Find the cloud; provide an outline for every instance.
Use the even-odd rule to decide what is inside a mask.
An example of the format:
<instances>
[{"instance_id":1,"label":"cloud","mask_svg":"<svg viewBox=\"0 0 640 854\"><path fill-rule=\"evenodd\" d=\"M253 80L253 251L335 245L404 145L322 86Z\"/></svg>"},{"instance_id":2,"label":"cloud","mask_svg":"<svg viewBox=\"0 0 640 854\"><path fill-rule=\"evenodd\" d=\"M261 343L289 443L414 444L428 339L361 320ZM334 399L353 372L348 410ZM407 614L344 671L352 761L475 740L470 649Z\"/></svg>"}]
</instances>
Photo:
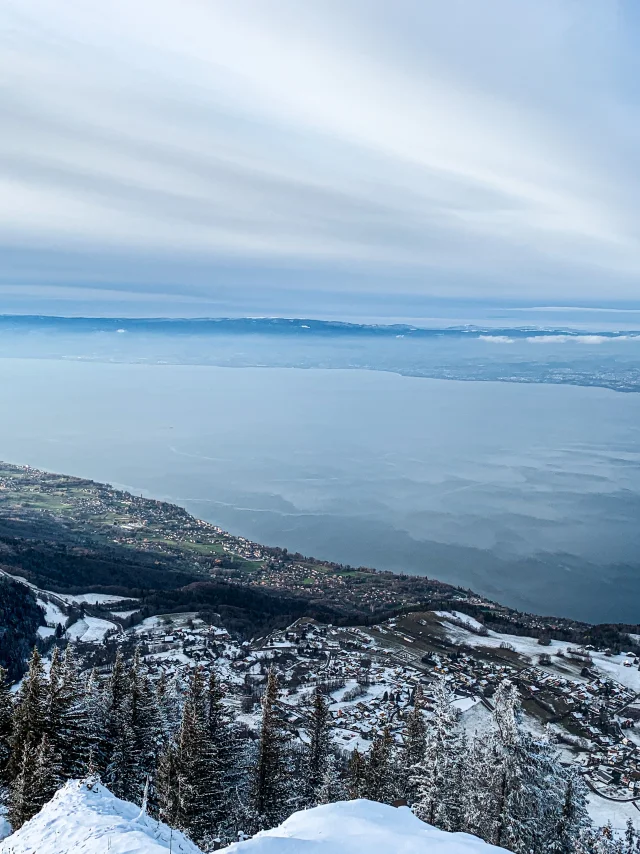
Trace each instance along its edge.
<instances>
[{"instance_id":1,"label":"cloud","mask_svg":"<svg viewBox=\"0 0 640 854\"><path fill-rule=\"evenodd\" d=\"M107 5L90 0L0 0L6 35L1 58L0 241L6 259L0 289L36 285L62 298L61 288L101 281L103 290L240 304L277 285L295 292L354 293L360 297L396 291L411 295L588 299L634 297L640 262L638 203L629 176L637 173L638 98L634 90L636 23L626 5L597 0L587 6L568 0L489 0L481 5L469 0L399 0L391 6L381 0L236 0L113 0ZM25 274L24 257L52 258ZM106 258L105 273L95 269Z\"/></svg>"}]
</instances>

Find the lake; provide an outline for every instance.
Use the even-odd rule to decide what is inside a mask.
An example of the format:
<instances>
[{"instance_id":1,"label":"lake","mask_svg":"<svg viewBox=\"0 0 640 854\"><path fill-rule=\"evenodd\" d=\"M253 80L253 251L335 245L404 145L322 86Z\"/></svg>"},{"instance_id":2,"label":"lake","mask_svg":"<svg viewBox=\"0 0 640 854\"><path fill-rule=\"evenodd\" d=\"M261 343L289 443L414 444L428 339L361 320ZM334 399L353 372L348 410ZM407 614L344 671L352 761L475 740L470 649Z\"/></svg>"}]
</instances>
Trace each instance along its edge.
<instances>
[{"instance_id":1,"label":"lake","mask_svg":"<svg viewBox=\"0 0 640 854\"><path fill-rule=\"evenodd\" d=\"M126 364L99 362L2 358L1 365L0 459L123 485L134 492L180 503L197 515L252 539L332 560L427 575L465 586L521 609L601 621L640 621L640 395L579 386L436 380L376 371Z\"/></svg>"}]
</instances>

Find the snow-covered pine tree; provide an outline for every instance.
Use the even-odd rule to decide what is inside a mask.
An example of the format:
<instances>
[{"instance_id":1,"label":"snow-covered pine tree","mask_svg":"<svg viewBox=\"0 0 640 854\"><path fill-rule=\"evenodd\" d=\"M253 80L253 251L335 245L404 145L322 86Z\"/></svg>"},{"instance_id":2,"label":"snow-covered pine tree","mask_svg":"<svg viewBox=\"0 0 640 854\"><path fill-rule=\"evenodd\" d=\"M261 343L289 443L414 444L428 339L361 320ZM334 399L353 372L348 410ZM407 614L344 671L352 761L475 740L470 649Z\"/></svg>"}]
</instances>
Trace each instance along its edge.
<instances>
[{"instance_id":1,"label":"snow-covered pine tree","mask_svg":"<svg viewBox=\"0 0 640 854\"><path fill-rule=\"evenodd\" d=\"M83 702L86 713L86 727L87 749L86 753L87 773L101 776L105 773L107 753L106 728L107 716L105 692L100 683L95 667L90 672L85 684L83 692Z\"/></svg>"},{"instance_id":2,"label":"snow-covered pine tree","mask_svg":"<svg viewBox=\"0 0 640 854\"><path fill-rule=\"evenodd\" d=\"M490 794L490 801L484 824L487 841L499 846L506 847L518 854L545 854L553 843L562 809L564 790L560 767L552 746L544 739L536 739L520 726L521 706L516 687L506 679L498 688L494 697L496 729L486 756L487 762L484 775Z\"/></svg>"},{"instance_id":3,"label":"snow-covered pine tree","mask_svg":"<svg viewBox=\"0 0 640 854\"><path fill-rule=\"evenodd\" d=\"M155 689L144 669L138 648L137 647L129 673L129 687L131 710L130 722L133 738L134 751L133 778L132 782L133 790L131 799L140 804L146 781L155 772L158 756L162 746L162 721Z\"/></svg>"},{"instance_id":4,"label":"snow-covered pine tree","mask_svg":"<svg viewBox=\"0 0 640 854\"><path fill-rule=\"evenodd\" d=\"M160 755L155 778L155 785L159 817L165 823L171 826L177 826L179 813L179 786L177 760L177 746L172 742L166 746Z\"/></svg>"},{"instance_id":5,"label":"snow-covered pine tree","mask_svg":"<svg viewBox=\"0 0 640 854\"><path fill-rule=\"evenodd\" d=\"M28 671L22 682L17 698L13 716L13 727L10 741L11 755L8 765L8 775L10 780L15 780L29 764L29 760L25 763L23 754L29 748L35 763L35 751L47 729L47 712L49 687L45 677L43 664L39 651L34 648L29 664Z\"/></svg>"},{"instance_id":6,"label":"snow-covered pine tree","mask_svg":"<svg viewBox=\"0 0 640 854\"><path fill-rule=\"evenodd\" d=\"M417 794L417 787L414 781L415 777L414 769L423 759L426 743L427 726L424 711L424 698L422 688L419 684L415 690L413 697L413 706L407 718L403 733L403 744L400 756L400 762L401 778L403 794L410 804L414 802Z\"/></svg>"},{"instance_id":7,"label":"snow-covered pine tree","mask_svg":"<svg viewBox=\"0 0 640 854\"><path fill-rule=\"evenodd\" d=\"M347 780L347 798L353 800L366 797L365 789L366 783L365 779L366 765L366 760L360 750L356 747L351 754L349 762Z\"/></svg>"},{"instance_id":8,"label":"snow-covered pine tree","mask_svg":"<svg viewBox=\"0 0 640 854\"><path fill-rule=\"evenodd\" d=\"M487 771L492 753L493 740L490 735L476 733L468 745L467 753L462 759L462 768L464 780L464 784L461 789L461 803L460 830L484 839L488 839L487 817L492 815L491 804L491 798L492 794L486 780Z\"/></svg>"},{"instance_id":9,"label":"snow-covered pine tree","mask_svg":"<svg viewBox=\"0 0 640 854\"><path fill-rule=\"evenodd\" d=\"M326 804L346 800L348 795L344 779L335 754L329 753L326 761L320 786L317 790L316 799L316 804Z\"/></svg>"},{"instance_id":10,"label":"snow-covered pine tree","mask_svg":"<svg viewBox=\"0 0 640 854\"><path fill-rule=\"evenodd\" d=\"M383 733L375 738L371 748L366 757L364 777L364 790L366 798L384 803L392 803L397 796L396 785L395 750L395 744L388 728L384 728Z\"/></svg>"},{"instance_id":11,"label":"snow-covered pine tree","mask_svg":"<svg viewBox=\"0 0 640 854\"><path fill-rule=\"evenodd\" d=\"M0 801L5 802L6 788L9 782L9 776L8 772L11 753L11 737L12 733L14 704L7 677L7 670L0 665Z\"/></svg>"},{"instance_id":12,"label":"snow-covered pine tree","mask_svg":"<svg viewBox=\"0 0 640 854\"><path fill-rule=\"evenodd\" d=\"M273 667L268 674L266 689L262 702L262 717L258 750L253 789L253 808L259 824L265 828L276 826L290 812L291 794L289 787L289 774L288 751L290 736L278 707L278 681Z\"/></svg>"},{"instance_id":13,"label":"snow-covered pine tree","mask_svg":"<svg viewBox=\"0 0 640 854\"><path fill-rule=\"evenodd\" d=\"M9 797L8 818L14 831L18 829L38 811L34 795L35 776L36 770L37 749L29 738L22 745L21 750L12 754L14 768L17 763L16 757L19 756L19 764L15 769L12 779Z\"/></svg>"},{"instance_id":14,"label":"snow-covered pine tree","mask_svg":"<svg viewBox=\"0 0 640 854\"><path fill-rule=\"evenodd\" d=\"M132 714L131 681L121 651L118 649L112 671L106 687L106 713L105 738L106 757L104 777L106 784L114 795L125 800L134 800L137 794L137 783L139 779L139 770L137 763L135 736L132 727Z\"/></svg>"},{"instance_id":15,"label":"snow-covered pine tree","mask_svg":"<svg viewBox=\"0 0 640 854\"><path fill-rule=\"evenodd\" d=\"M549 850L553 854L573 854L579 850L582 838L591 824L587 809L587 789L581 776L575 768L570 768L565 772L564 789L564 795L559 817L553 835ZM629 854L636 854L631 849Z\"/></svg>"},{"instance_id":16,"label":"snow-covered pine tree","mask_svg":"<svg viewBox=\"0 0 640 854\"><path fill-rule=\"evenodd\" d=\"M31 798L36 812L40 810L53 796L64 781L61 756L57 751L52 740L45 733L36 752Z\"/></svg>"},{"instance_id":17,"label":"snow-covered pine tree","mask_svg":"<svg viewBox=\"0 0 640 854\"><path fill-rule=\"evenodd\" d=\"M459 825L459 817L461 794L455 787L456 768L458 764L459 715L452 704L453 698L444 676L440 676L434 685L433 696L433 714L427 729L424 754L413 775L413 783L417 788L417 797L412 808L415 814L424 821L447 830Z\"/></svg>"},{"instance_id":18,"label":"snow-covered pine tree","mask_svg":"<svg viewBox=\"0 0 640 854\"><path fill-rule=\"evenodd\" d=\"M197 669L192 673L182 715L182 721L174 750L163 757L163 768L159 788L161 816L175 812L174 824L198 844L204 843L210 835L216 833L215 818L220 793L217 776L218 764L217 752L209 734L208 723L205 680L201 670Z\"/></svg>"},{"instance_id":19,"label":"snow-covered pine tree","mask_svg":"<svg viewBox=\"0 0 640 854\"><path fill-rule=\"evenodd\" d=\"M162 674L156 685L156 690L163 729L163 736L166 744L176 736L180 726L182 718L183 696L183 689L182 682L178 673L170 675Z\"/></svg>"},{"instance_id":20,"label":"snow-covered pine tree","mask_svg":"<svg viewBox=\"0 0 640 854\"><path fill-rule=\"evenodd\" d=\"M309 741L306 747L306 781L306 790L304 800L307 805L314 806L319 802L319 791L325 781L325 776L331 756L331 746L329 725L331 718L328 705L321 692L316 690L313 695L309 717L308 732Z\"/></svg>"},{"instance_id":21,"label":"snow-covered pine tree","mask_svg":"<svg viewBox=\"0 0 640 854\"><path fill-rule=\"evenodd\" d=\"M224 703L224 691L215 670L211 669L209 673L206 692L206 722L209 739L215 750L216 760L212 782L212 811L213 821L220 834L223 825L228 826L230 816L235 807L236 791L238 783L238 771L237 762L239 751L236 733L228 711Z\"/></svg>"},{"instance_id":22,"label":"snow-covered pine tree","mask_svg":"<svg viewBox=\"0 0 640 854\"><path fill-rule=\"evenodd\" d=\"M63 780L81 776L87 770L87 758L89 750L87 709L71 645L68 645L62 658L55 648L50 672L48 726L48 734L52 751L60 757L61 766L60 770Z\"/></svg>"}]
</instances>

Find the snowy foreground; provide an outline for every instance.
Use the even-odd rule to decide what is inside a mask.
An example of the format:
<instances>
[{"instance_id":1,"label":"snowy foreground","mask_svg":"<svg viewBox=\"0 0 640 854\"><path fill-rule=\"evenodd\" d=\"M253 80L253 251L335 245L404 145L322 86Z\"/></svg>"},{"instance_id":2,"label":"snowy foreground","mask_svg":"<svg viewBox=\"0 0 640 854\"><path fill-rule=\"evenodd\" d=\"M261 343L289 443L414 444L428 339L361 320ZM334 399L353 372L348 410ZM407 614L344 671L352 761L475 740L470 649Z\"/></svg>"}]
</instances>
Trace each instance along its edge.
<instances>
[{"instance_id":1,"label":"snowy foreground","mask_svg":"<svg viewBox=\"0 0 640 854\"><path fill-rule=\"evenodd\" d=\"M326 805L294 814L279 827L261 834L248 841L234 844L222 850L228 854L426 854L487 854L504 851L465 834L449 834L422 823L406 808L399 809L365 800ZM103 786L70 780L37 815L17 832L0 843L0 854L105 854L163 854L169 850L174 854L201 854L200 850L180 833L140 813L139 807L116 798Z\"/></svg>"}]
</instances>

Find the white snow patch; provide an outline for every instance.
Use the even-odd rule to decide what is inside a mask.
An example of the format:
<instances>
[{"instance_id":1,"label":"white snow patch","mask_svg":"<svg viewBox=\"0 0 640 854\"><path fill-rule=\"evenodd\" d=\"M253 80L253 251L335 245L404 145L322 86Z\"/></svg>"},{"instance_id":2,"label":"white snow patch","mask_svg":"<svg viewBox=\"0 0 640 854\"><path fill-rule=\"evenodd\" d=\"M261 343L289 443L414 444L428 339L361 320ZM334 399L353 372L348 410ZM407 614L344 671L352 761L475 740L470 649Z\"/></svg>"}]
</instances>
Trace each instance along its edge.
<instances>
[{"instance_id":1,"label":"white snow patch","mask_svg":"<svg viewBox=\"0 0 640 854\"><path fill-rule=\"evenodd\" d=\"M67 637L72 641L87 643L97 643L101 642L108 631L115 629L119 629L119 626L111 622L97 618L86 616L84 618L75 622L72 626L67 629Z\"/></svg>"},{"instance_id":2,"label":"white snow patch","mask_svg":"<svg viewBox=\"0 0 640 854\"><path fill-rule=\"evenodd\" d=\"M58 606L51 602L38 598L36 603L43 608L45 612L45 620L48 626L56 627L59 622L64 626L66 620L66 616Z\"/></svg>"},{"instance_id":3,"label":"white snow patch","mask_svg":"<svg viewBox=\"0 0 640 854\"><path fill-rule=\"evenodd\" d=\"M222 850L228 854L427 854L487 854L504 851L467 834L449 833L436 829L418 820L407 807L396 808L366 800L357 800L326 805L295 813L277 828L260 833L250 840L234 844Z\"/></svg>"},{"instance_id":4,"label":"white snow patch","mask_svg":"<svg viewBox=\"0 0 640 854\"><path fill-rule=\"evenodd\" d=\"M170 850L184 854L201 854L200 850L181 833L145 815L140 815L140 807L118 799L102 786L96 784L90 789L82 782L70 780L36 816L0 844L0 854L71 854L78 851L87 854L133 854L164 854Z\"/></svg>"},{"instance_id":5,"label":"white snow patch","mask_svg":"<svg viewBox=\"0 0 640 854\"><path fill-rule=\"evenodd\" d=\"M138 601L136 597L128 597L99 593L87 593L83 594L54 594L67 603L74 604L109 604L127 601Z\"/></svg>"}]
</instances>

